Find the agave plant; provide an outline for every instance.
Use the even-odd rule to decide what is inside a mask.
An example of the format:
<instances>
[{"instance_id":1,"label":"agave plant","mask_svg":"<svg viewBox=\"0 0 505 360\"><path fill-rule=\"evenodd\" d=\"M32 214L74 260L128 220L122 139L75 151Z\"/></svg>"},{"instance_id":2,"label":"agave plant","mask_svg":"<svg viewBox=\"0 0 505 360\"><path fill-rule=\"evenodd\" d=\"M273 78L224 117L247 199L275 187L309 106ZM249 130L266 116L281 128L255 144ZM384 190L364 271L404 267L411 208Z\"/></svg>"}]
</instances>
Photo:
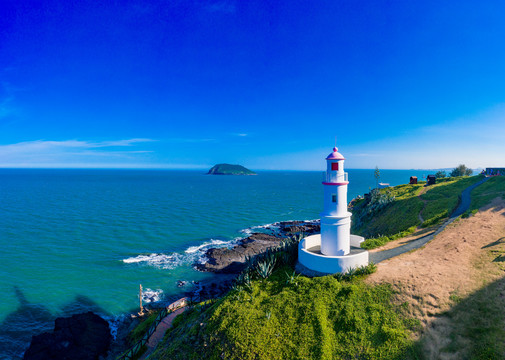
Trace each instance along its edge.
<instances>
[{"instance_id":1,"label":"agave plant","mask_svg":"<svg viewBox=\"0 0 505 360\"><path fill-rule=\"evenodd\" d=\"M291 275L286 272L287 277L286 284L289 285L293 285L297 286L298 284L298 282L297 281L300 275L293 271L293 275L292 273Z\"/></svg>"},{"instance_id":2,"label":"agave plant","mask_svg":"<svg viewBox=\"0 0 505 360\"><path fill-rule=\"evenodd\" d=\"M350 268L345 274L345 276L349 279L350 279L358 274L356 268Z\"/></svg>"},{"instance_id":3,"label":"agave plant","mask_svg":"<svg viewBox=\"0 0 505 360\"><path fill-rule=\"evenodd\" d=\"M337 273L333 275L336 280L338 281L342 281L344 278L344 274L339 272L340 273Z\"/></svg>"},{"instance_id":4,"label":"agave plant","mask_svg":"<svg viewBox=\"0 0 505 360\"><path fill-rule=\"evenodd\" d=\"M249 269L253 268L254 266L254 257L248 256L245 257L246 270Z\"/></svg>"},{"instance_id":5,"label":"agave plant","mask_svg":"<svg viewBox=\"0 0 505 360\"><path fill-rule=\"evenodd\" d=\"M265 260L257 263L256 267L256 271L259 276L264 279L268 278L272 273L274 269L275 263L275 256L273 259Z\"/></svg>"}]
</instances>

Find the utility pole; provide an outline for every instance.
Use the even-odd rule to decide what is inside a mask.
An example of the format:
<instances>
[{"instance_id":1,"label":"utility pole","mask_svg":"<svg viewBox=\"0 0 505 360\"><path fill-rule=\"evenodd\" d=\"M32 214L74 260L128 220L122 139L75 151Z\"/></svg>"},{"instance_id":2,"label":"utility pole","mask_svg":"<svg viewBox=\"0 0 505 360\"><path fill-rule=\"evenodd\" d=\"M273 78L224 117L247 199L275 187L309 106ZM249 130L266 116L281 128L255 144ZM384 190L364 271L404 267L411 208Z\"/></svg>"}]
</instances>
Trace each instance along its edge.
<instances>
[{"instance_id":1,"label":"utility pole","mask_svg":"<svg viewBox=\"0 0 505 360\"><path fill-rule=\"evenodd\" d=\"M142 301L142 286L140 283L139 288L139 299L140 307L140 311L138 315L141 316L143 316L144 315Z\"/></svg>"}]
</instances>

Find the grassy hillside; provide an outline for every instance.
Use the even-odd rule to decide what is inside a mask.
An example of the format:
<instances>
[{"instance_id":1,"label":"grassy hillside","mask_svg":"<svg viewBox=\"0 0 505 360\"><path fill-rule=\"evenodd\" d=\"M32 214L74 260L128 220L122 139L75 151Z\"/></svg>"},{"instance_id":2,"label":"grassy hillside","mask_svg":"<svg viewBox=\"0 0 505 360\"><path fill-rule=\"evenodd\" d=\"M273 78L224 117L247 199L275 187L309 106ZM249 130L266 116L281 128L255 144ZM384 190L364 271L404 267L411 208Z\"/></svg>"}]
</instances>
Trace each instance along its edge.
<instances>
[{"instance_id":1,"label":"grassy hillside","mask_svg":"<svg viewBox=\"0 0 505 360\"><path fill-rule=\"evenodd\" d=\"M472 190L471 195L472 199L470 207L470 210L476 210L492 201L494 198L499 197L505 199L505 176L499 177L493 177L489 179L483 184Z\"/></svg>"},{"instance_id":2,"label":"grassy hillside","mask_svg":"<svg viewBox=\"0 0 505 360\"><path fill-rule=\"evenodd\" d=\"M422 215L426 222L430 225L436 224L441 219L447 218L450 214L457 206L459 201L459 197L462 191L466 188L482 179L482 176L476 175L478 176L454 178L448 178L432 187L425 193L421 195L421 198L427 202L422 214Z\"/></svg>"},{"instance_id":3,"label":"grassy hillside","mask_svg":"<svg viewBox=\"0 0 505 360\"><path fill-rule=\"evenodd\" d=\"M409 316L409 303L397 304L399 294L388 284L368 285L362 279L375 269L373 265L344 275L338 274L315 278L309 278L293 273L293 265L296 260L297 239L291 239L278 249L257 259L240 275L234 288L227 294L216 301L198 304L178 318L150 359L316 359L421 359L426 356L421 352L423 341L414 341L412 335L421 335L421 323ZM367 206L374 211L368 213L365 199L357 204L363 231L368 224L393 235L421 224L419 212L426 221L438 222L455 208L462 190L480 179L476 176L442 180L436 186L404 185L379 191L383 196L376 195L375 204ZM503 329L497 327L498 321L489 326L488 318L500 311L490 300L491 292L487 291L464 300L453 294L449 298L456 306L445 315L455 317L459 325L453 336L462 336L464 342L470 339L475 346L471 347L472 358L496 358L503 346L495 346L502 338ZM498 196L505 197L505 178L492 178L472 192L472 207L478 208ZM501 296L504 286L498 287L493 296Z\"/></svg>"},{"instance_id":4,"label":"grassy hillside","mask_svg":"<svg viewBox=\"0 0 505 360\"><path fill-rule=\"evenodd\" d=\"M372 191L372 196L368 199L357 202L352 210L352 232L368 239L363 246L369 249L382 245L388 241L405 236L413 232L420 226L425 227L436 225L446 219L458 205L460 194L467 187L483 178L479 176L437 179L437 184L426 187L424 182L414 185L407 184L389 188Z\"/></svg>"},{"instance_id":5,"label":"grassy hillside","mask_svg":"<svg viewBox=\"0 0 505 360\"><path fill-rule=\"evenodd\" d=\"M413 353L408 330L419 326L417 322L401 316L401 307L392 306L391 298L394 292L388 285L374 286L365 285L358 277L348 281L340 281L333 276L310 278L292 275L292 268L282 265L268 279L254 280L247 289L234 290L211 306L197 306L182 318L178 318L175 326L166 336L163 343L153 355L152 359L294 359L404 359Z\"/></svg>"}]
</instances>

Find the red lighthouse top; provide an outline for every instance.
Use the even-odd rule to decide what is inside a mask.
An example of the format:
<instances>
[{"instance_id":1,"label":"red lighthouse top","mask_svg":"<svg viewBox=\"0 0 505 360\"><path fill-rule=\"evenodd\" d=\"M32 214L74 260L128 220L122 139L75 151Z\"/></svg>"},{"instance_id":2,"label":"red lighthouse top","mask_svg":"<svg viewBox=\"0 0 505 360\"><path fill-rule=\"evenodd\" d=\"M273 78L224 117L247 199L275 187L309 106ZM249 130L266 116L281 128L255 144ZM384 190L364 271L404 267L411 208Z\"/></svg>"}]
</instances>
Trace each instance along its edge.
<instances>
[{"instance_id":1,"label":"red lighthouse top","mask_svg":"<svg viewBox=\"0 0 505 360\"><path fill-rule=\"evenodd\" d=\"M337 147L335 147L334 146L332 154L331 152L326 159L327 160L345 160L345 159L342 154L339 153Z\"/></svg>"}]
</instances>

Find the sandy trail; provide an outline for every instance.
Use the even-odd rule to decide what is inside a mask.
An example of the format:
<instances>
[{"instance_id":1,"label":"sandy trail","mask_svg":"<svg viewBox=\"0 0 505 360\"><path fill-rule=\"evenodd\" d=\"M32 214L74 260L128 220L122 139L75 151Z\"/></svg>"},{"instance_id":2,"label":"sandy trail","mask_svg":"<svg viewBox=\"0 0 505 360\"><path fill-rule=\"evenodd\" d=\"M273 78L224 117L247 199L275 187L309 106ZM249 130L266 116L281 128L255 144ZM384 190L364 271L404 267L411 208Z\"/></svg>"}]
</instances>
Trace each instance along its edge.
<instances>
[{"instance_id":1,"label":"sandy trail","mask_svg":"<svg viewBox=\"0 0 505 360\"><path fill-rule=\"evenodd\" d=\"M441 350L450 340L444 337L440 317L437 321L437 329L432 326L434 321L440 313L450 308L453 303L450 299L451 295L464 296L483 287L483 279L489 282L503 276L503 270L498 269L499 264L489 261L483 262L482 258L489 257L489 245L505 241L505 201L501 199L495 199L491 204L472 217L455 221L422 248L379 263L377 272L368 277L367 282L372 283L379 283L386 282L392 284L400 290L397 300L401 303L408 302L411 315L421 320L425 330L423 337L432 338L430 345L430 358L446 359L457 358L462 355L442 354ZM405 242L407 239L400 239L395 242ZM388 244L393 248L396 244Z\"/></svg>"}]
</instances>

